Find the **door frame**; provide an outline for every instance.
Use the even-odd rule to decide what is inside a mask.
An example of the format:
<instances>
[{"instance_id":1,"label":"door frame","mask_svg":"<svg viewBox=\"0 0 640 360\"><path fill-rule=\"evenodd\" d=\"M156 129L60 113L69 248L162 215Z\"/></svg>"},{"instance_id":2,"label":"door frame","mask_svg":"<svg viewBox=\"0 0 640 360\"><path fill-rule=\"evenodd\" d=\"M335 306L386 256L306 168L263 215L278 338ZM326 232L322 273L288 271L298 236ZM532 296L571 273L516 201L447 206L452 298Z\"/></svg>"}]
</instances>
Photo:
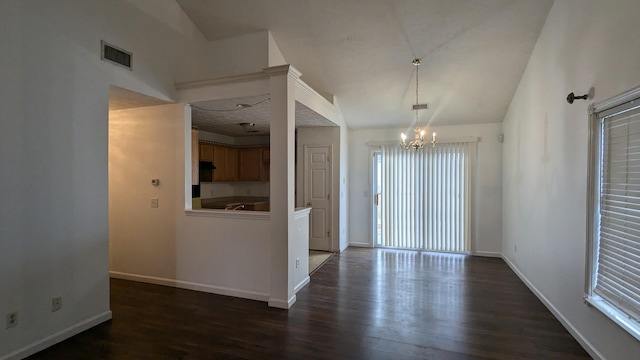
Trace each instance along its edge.
<instances>
[{"instance_id":1,"label":"door frame","mask_svg":"<svg viewBox=\"0 0 640 360\"><path fill-rule=\"evenodd\" d=\"M301 198L302 206L306 206L307 202L306 196L307 188L307 181L309 166L307 156L308 149L313 148L327 148L329 153L329 195L330 193L328 211L328 226L330 234L329 239L329 251L334 252L338 252L339 250L335 240L340 238L336 235L336 231L340 231L334 227L334 209L335 205L334 186L334 153L333 144L315 144L304 144L302 148L303 167L301 183L302 181L302 193ZM311 218L310 220L310 227L311 225Z\"/></svg>"}]
</instances>

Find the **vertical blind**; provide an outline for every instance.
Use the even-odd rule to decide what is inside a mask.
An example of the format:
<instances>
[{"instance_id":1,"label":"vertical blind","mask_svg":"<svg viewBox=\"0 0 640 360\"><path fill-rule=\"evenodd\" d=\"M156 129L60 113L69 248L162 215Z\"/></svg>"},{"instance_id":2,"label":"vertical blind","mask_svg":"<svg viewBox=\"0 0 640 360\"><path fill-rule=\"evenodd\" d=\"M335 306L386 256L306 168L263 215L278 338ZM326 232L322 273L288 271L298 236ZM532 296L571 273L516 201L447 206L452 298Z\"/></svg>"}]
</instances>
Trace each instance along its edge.
<instances>
[{"instance_id":1,"label":"vertical blind","mask_svg":"<svg viewBox=\"0 0 640 360\"><path fill-rule=\"evenodd\" d=\"M380 242L382 246L453 252L470 252L469 219L469 168L468 143L445 143L432 147L428 146L418 151L404 150L396 145L382 146L381 167L381 237Z\"/></svg>"},{"instance_id":2,"label":"vertical blind","mask_svg":"<svg viewBox=\"0 0 640 360\"><path fill-rule=\"evenodd\" d=\"M640 319L640 107L620 106L624 109L614 108L611 115L601 117L602 136L600 192L599 203L600 207L597 252L597 268L594 292L636 320Z\"/></svg>"}]
</instances>

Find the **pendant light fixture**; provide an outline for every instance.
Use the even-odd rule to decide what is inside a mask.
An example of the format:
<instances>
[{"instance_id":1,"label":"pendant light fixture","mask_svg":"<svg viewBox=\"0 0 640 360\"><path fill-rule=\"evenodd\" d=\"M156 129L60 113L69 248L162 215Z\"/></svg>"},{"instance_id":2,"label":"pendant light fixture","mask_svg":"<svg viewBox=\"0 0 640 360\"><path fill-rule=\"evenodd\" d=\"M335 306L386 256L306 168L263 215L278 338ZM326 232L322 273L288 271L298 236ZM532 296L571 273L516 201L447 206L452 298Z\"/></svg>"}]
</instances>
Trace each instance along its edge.
<instances>
[{"instance_id":1,"label":"pendant light fixture","mask_svg":"<svg viewBox=\"0 0 640 360\"><path fill-rule=\"evenodd\" d=\"M401 144L402 148L406 150L411 149L417 150L423 148L426 143L425 138L426 130L418 126L418 109L426 109L428 108L427 104L419 104L419 67L422 63L421 59L415 58L412 63L416 68L416 102L413 106L413 110L415 110L415 120L414 139L407 142L407 136L405 133L401 133ZM435 147L436 141L436 133L434 132L432 136L431 144Z\"/></svg>"}]
</instances>

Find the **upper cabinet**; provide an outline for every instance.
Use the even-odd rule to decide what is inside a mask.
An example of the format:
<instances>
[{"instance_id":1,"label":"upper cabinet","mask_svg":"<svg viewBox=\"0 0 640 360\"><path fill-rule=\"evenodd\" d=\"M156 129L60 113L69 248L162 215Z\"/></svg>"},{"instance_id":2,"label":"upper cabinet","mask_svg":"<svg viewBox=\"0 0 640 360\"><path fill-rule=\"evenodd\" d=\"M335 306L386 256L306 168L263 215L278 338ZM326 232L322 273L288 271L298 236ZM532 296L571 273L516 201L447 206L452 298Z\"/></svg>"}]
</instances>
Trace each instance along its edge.
<instances>
[{"instance_id":1,"label":"upper cabinet","mask_svg":"<svg viewBox=\"0 0 640 360\"><path fill-rule=\"evenodd\" d=\"M269 181L269 147L236 147L221 145L215 145L202 142L199 145L199 161L211 163L215 167L214 172L201 170L200 179L201 182L221 181ZM201 163L200 169L204 169Z\"/></svg>"},{"instance_id":2,"label":"upper cabinet","mask_svg":"<svg viewBox=\"0 0 640 360\"><path fill-rule=\"evenodd\" d=\"M199 154L200 156L199 161L212 162L214 161L213 154L213 149L214 145L206 143L199 143Z\"/></svg>"},{"instance_id":3,"label":"upper cabinet","mask_svg":"<svg viewBox=\"0 0 640 360\"><path fill-rule=\"evenodd\" d=\"M239 180L244 181L262 181L262 155L261 148L238 148L239 156Z\"/></svg>"}]
</instances>

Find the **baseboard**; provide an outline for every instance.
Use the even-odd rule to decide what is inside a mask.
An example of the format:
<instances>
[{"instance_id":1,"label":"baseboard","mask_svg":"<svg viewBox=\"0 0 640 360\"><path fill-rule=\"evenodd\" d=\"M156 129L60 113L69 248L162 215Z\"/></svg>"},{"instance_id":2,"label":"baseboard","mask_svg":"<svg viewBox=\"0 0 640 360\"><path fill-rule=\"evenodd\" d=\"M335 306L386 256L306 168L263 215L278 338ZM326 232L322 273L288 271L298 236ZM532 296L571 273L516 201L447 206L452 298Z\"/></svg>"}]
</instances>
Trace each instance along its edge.
<instances>
[{"instance_id":1,"label":"baseboard","mask_svg":"<svg viewBox=\"0 0 640 360\"><path fill-rule=\"evenodd\" d=\"M22 359L34 354L69 338L111 319L112 315L111 311L107 311L85 320L79 323L66 328L54 334L43 339L28 345L12 353L0 358L0 360L7 360Z\"/></svg>"},{"instance_id":2,"label":"baseboard","mask_svg":"<svg viewBox=\"0 0 640 360\"><path fill-rule=\"evenodd\" d=\"M348 246L359 247L363 247L370 248L374 247L369 243L355 242L349 242Z\"/></svg>"},{"instance_id":3,"label":"baseboard","mask_svg":"<svg viewBox=\"0 0 640 360\"><path fill-rule=\"evenodd\" d=\"M343 246L339 249L339 253L341 253L345 251L350 245L348 242L343 245L345 246Z\"/></svg>"},{"instance_id":4,"label":"baseboard","mask_svg":"<svg viewBox=\"0 0 640 360\"><path fill-rule=\"evenodd\" d=\"M290 309L296 301L296 295L293 295L288 301L279 299L269 299L268 303L269 307L273 307L283 309Z\"/></svg>"},{"instance_id":5,"label":"baseboard","mask_svg":"<svg viewBox=\"0 0 640 360\"><path fill-rule=\"evenodd\" d=\"M475 256L485 257L489 257L502 258L502 253L497 252L481 251L476 251L471 254Z\"/></svg>"},{"instance_id":6,"label":"baseboard","mask_svg":"<svg viewBox=\"0 0 640 360\"><path fill-rule=\"evenodd\" d=\"M210 285L163 278L134 274L112 271L110 271L110 276L114 278L161 285L210 293L221 295L230 296L266 302L270 299L268 294L237 289Z\"/></svg>"},{"instance_id":7,"label":"baseboard","mask_svg":"<svg viewBox=\"0 0 640 360\"><path fill-rule=\"evenodd\" d=\"M600 360L605 360L605 357L600 353L595 348L562 314L524 275L507 256L503 254L502 257L507 264L521 280L538 298L561 323L589 354L593 359Z\"/></svg>"},{"instance_id":8,"label":"baseboard","mask_svg":"<svg viewBox=\"0 0 640 360\"><path fill-rule=\"evenodd\" d=\"M305 286L310 283L310 277L308 276L306 276L303 280L294 287L294 294L297 294L298 290L299 291Z\"/></svg>"}]
</instances>

